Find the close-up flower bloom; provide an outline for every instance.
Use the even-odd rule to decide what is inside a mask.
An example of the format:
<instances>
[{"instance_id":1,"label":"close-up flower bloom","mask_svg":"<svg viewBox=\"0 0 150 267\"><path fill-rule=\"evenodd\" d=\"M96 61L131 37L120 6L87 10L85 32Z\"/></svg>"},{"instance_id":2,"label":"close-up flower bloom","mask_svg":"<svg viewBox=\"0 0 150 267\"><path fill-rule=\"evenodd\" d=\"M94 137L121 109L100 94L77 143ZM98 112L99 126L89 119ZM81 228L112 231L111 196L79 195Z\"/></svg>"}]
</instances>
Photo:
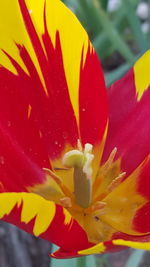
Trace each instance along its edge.
<instances>
[{"instance_id":1,"label":"close-up flower bloom","mask_svg":"<svg viewBox=\"0 0 150 267\"><path fill-rule=\"evenodd\" d=\"M34 235L48 240L61 248L51 255L57 258L65 258L116 251L130 247L150 250L150 157L150 118L149 114L150 106L149 74L150 64L150 51L146 52L126 75L106 90L103 73L97 56L84 30L73 13L59 0L0 0L0 130L0 219L13 224Z\"/></svg>"}]
</instances>

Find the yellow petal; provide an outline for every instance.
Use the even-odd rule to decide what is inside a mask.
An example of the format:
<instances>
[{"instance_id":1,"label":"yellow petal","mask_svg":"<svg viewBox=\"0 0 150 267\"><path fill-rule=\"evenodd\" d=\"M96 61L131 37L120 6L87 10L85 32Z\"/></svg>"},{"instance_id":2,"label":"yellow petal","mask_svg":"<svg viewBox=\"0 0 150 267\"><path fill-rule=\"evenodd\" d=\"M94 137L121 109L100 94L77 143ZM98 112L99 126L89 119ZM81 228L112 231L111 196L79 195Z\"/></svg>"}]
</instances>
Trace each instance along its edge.
<instances>
[{"instance_id":1,"label":"yellow petal","mask_svg":"<svg viewBox=\"0 0 150 267\"><path fill-rule=\"evenodd\" d=\"M138 242L128 241L120 239L116 239L118 240L114 240L111 242L115 245L118 245L130 247L135 249L150 250L150 242Z\"/></svg>"},{"instance_id":2,"label":"yellow petal","mask_svg":"<svg viewBox=\"0 0 150 267\"><path fill-rule=\"evenodd\" d=\"M145 90L147 90L150 84L150 77L149 73L150 65L150 50L149 50L135 63L134 68L135 81L136 91L138 95L138 99L140 100Z\"/></svg>"}]
</instances>

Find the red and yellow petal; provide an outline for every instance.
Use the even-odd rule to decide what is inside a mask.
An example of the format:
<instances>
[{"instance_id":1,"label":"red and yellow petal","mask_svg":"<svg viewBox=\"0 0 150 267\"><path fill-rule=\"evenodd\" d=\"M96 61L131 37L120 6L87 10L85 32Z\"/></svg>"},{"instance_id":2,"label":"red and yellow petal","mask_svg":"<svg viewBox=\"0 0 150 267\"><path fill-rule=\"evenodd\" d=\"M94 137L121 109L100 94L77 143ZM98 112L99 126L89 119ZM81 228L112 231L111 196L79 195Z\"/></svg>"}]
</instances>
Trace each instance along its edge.
<instances>
[{"instance_id":1,"label":"red and yellow petal","mask_svg":"<svg viewBox=\"0 0 150 267\"><path fill-rule=\"evenodd\" d=\"M124 246L136 249L149 250L150 250L150 242L138 242L130 241L119 239L117 240L113 240L112 242L113 244L119 246L123 246L124 248Z\"/></svg>"},{"instance_id":2,"label":"red and yellow petal","mask_svg":"<svg viewBox=\"0 0 150 267\"><path fill-rule=\"evenodd\" d=\"M137 249L150 250L150 242L139 242L127 240L121 239L115 239L106 242L102 242L90 248L84 250L78 251L77 255L84 256L90 255L93 254L98 254L112 252L116 251L116 252L130 247L131 248ZM59 254L55 254L58 255L59 258ZM61 257L61 254L60 255Z\"/></svg>"},{"instance_id":3,"label":"red and yellow petal","mask_svg":"<svg viewBox=\"0 0 150 267\"><path fill-rule=\"evenodd\" d=\"M150 206L148 204L150 196L149 191L149 181L148 183L150 163L149 157L147 157L140 166L115 189L109 194L105 198L103 201L105 201L107 205L106 204L105 214L100 217L104 222L113 227L116 231L135 236L142 236L150 234L149 221L149 210Z\"/></svg>"},{"instance_id":4,"label":"red and yellow petal","mask_svg":"<svg viewBox=\"0 0 150 267\"><path fill-rule=\"evenodd\" d=\"M75 147L79 138L83 144L87 142L91 143L98 148L93 151L96 154L104 134L107 120L107 100L103 75L97 56L89 41L88 36L74 15L66 8L62 2L58 0L50 1L39 0L35 2L34 0L8 0L1 2L0 15L0 28L1 32L0 41L0 66L0 119L2 126L12 138L21 148L26 155L41 168L61 167L61 158L64 153L73 147ZM95 158L96 166L101 152L99 152Z\"/></svg>"},{"instance_id":5,"label":"red and yellow petal","mask_svg":"<svg viewBox=\"0 0 150 267\"><path fill-rule=\"evenodd\" d=\"M78 249L83 249L90 246L85 232L79 225L71 216L67 210L58 205L51 201L48 201L38 195L30 193L0 193L0 219L13 224L26 231L36 236L40 237L49 241L61 247L66 251L75 251ZM79 235L80 237L80 243L79 240Z\"/></svg>"},{"instance_id":6,"label":"red and yellow petal","mask_svg":"<svg viewBox=\"0 0 150 267\"><path fill-rule=\"evenodd\" d=\"M117 239L117 236L108 241L102 242L99 243L89 248L84 250L78 251L76 255L84 256L94 254L108 253L112 252L116 252L129 247L131 248L138 249L150 250L150 236L137 237L133 236L128 236L121 233L119 233ZM59 255L57 251L56 254L59 258Z\"/></svg>"},{"instance_id":7,"label":"red and yellow petal","mask_svg":"<svg viewBox=\"0 0 150 267\"><path fill-rule=\"evenodd\" d=\"M149 74L150 58L150 51L148 51L136 62L134 66L123 78L112 85L109 90L109 122L108 135L105 149L103 157L104 162L114 147L117 147L118 151L116 158L121 157L121 169L129 174L145 159L145 157L149 154L150 148L149 136L150 128L149 112L150 98L150 92L149 88L150 84Z\"/></svg>"}]
</instances>

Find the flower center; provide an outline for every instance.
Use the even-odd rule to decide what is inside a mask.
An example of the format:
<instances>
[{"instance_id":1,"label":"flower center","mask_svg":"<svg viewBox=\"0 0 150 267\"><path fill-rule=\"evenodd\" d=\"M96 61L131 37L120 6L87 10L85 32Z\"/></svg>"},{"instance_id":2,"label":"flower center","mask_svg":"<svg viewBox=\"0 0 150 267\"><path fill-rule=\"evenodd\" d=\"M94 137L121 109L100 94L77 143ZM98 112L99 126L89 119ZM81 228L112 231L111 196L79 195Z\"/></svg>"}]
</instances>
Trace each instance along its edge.
<instances>
[{"instance_id":1,"label":"flower center","mask_svg":"<svg viewBox=\"0 0 150 267\"><path fill-rule=\"evenodd\" d=\"M64 168L61 170L62 178L56 174L59 168L57 168L52 171L48 169L44 169L45 172L48 178L46 184L42 186L39 185L34 191L36 193L41 195L47 199L52 200L66 208L71 214L85 230L88 236L90 242L96 243L110 239L112 234L117 231L109 225L103 221L103 216L107 211L107 202L105 202L106 196L116 188L121 182L125 175L125 173L120 173L120 166L117 161L114 160L117 150L118 149L114 148L105 164L100 167L96 176L94 180L93 175L92 164L94 157L92 152L93 146L87 143L83 148L78 140L77 148L68 152L64 154L62 161ZM67 183L63 182L63 174L66 171L68 178L73 179L73 189L69 188ZM61 192L62 193L58 192L57 198L55 192L55 185L57 185L57 190L59 187ZM72 176L70 178L70 170Z\"/></svg>"},{"instance_id":2,"label":"flower center","mask_svg":"<svg viewBox=\"0 0 150 267\"><path fill-rule=\"evenodd\" d=\"M86 231L90 242L97 243L97 242L109 240L111 236L116 230L102 220L102 215L104 215L107 209L107 205L105 201L105 197L111 192L120 184L124 177L126 173L121 173L118 165L114 161L117 150L118 149L114 148L105 164L100 167L94 182L92 181L94 180L92 176L93 172L92 167L92 163L94 156L92 153L93 146L90 144L85 144L84 148L83 150L81 146L79 141L77 146L78 150L73 150L66 153L63 158L62 162L65 167L69 168L73 168L73 175L74 193L73 191L74 198L71 199L67 197L62 199L61 203L64 207L68 208L72 215Z\"/></svg>"}]
</instances>

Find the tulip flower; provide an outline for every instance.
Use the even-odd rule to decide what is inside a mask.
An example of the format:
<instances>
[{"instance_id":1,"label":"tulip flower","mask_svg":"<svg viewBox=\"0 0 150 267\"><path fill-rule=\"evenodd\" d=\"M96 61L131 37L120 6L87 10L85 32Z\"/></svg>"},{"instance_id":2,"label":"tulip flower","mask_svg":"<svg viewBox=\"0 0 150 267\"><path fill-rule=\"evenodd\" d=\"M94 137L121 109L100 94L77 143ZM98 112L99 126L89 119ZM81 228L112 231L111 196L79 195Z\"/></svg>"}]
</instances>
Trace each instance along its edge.
<instances>
[{"instance_id":1,"label":"tulip flower","mask_svg":"<svg viewBox=\"0 0 150 267\"><path fill-rule=\"evenodd\" d=\"M121 80L115 83L106 91L103 73L99 61L86 33L72 12L66 8L60 0L0 0L0 147L0 219L13 224L34 235L45 239L59 246L59 250L51 256L61 258L76 257L91 254L115 251L129 247L141 248L150 250L150 138L150 95L149 84L150 52L148 51Z\"/></svg>"}]
</instances>

